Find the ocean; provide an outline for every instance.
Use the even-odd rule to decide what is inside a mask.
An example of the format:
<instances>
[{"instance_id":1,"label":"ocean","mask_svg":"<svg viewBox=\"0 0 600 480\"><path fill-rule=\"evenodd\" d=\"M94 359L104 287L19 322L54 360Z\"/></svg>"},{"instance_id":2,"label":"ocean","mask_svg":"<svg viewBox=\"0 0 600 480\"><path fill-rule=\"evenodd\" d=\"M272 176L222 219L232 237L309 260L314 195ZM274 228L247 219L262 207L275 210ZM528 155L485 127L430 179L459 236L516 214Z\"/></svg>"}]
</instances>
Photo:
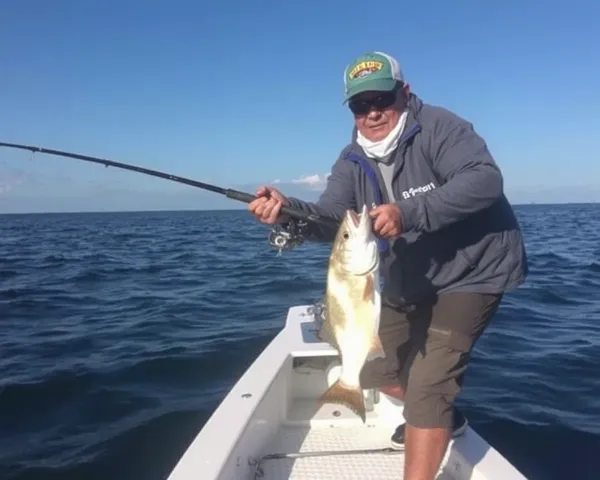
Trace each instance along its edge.
<instances>
[{"instance_id":1,"label":"ocean","mask_svg":"<svg viewBox=\"0 0 600 480\"><path fill-rule=\"evenodd\" d=\"M4 215L0 217L0 476L1 480L163 479L234 383L283 325L288 307L320 300L324 290L328 245L308 243L279 257L266 243L268 228L255 222L245 210L221 211ZM459 403L472 426L530 479L596 479L600 444L600 204L526 205L515 207L525 235L531 271L525 284L506 296L495 320L477 344Z\"/></svg>"}]
</instances>

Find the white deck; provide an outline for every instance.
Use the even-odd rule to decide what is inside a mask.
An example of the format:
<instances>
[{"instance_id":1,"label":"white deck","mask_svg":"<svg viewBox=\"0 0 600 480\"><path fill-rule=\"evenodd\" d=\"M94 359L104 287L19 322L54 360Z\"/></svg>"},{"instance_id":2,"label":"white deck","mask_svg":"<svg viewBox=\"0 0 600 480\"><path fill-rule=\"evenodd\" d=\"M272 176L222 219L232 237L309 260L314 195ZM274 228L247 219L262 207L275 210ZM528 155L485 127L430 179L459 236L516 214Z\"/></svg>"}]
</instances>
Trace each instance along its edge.
<instances>
[{"instance_id":1,"label":"white deck","mask_svg":"<svg viewBox=\"0 0 600 480\"><path fill-rule=\"evenodd\" d=\"M352 412L340 405L319 405L316 400L337 377L339 366L336 350L316 339L313 318L306 313L307 306L290 308L285 327L257 358L216 410L175 467L168 480L321 479L402 479L404 454L389 450L390 436L397 425L403 422L402 407L387 396L371 391L365 392L370 407L365 424ZM521 480L526 478L470 428L464 435L451 442L437 479L510 480Z\"/></svg>"},{"instance_id":2,"label":"white deck","mask_svg":"<svg viewBox=\"0 0 600 480\"><path fill-rule=\"evenodd\" d=\"M261 461L265 479L334 479L338 478L396 480L403 470L404 456L402 452L386 453L352 453L340 455L333 455L329 452L352 452L363 450L388 449L390 429L382 428L374 428L366 429L359 427L309 429L298 427L285 427L280 429L269 447L269 451L300 452L327 452L320 456L311 456L295 459L268 459Z\"/></svg>"}]
</instances>

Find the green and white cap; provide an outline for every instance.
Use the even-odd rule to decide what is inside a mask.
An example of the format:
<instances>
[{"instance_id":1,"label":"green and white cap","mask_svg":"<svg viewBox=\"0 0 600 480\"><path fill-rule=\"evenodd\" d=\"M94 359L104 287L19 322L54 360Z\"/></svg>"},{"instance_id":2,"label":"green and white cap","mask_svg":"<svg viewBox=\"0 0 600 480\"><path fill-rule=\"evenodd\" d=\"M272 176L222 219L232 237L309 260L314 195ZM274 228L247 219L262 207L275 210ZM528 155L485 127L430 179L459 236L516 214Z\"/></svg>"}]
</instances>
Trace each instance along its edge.
<instances>
[{"instance_id":1,"label":"green and white cap","mask_svg":"<svg viewBox=\"0 0 600 480\"><path fill-rule=\"evenodd\" d=\"M376 51L362 55L347 66L344 72L345 102L349 100L352 96L365 91L387 91L391 90L395 87L397 82L404 82L404 78L399 64L396 59L385 53Z\"/></svg>"}]
</instances>

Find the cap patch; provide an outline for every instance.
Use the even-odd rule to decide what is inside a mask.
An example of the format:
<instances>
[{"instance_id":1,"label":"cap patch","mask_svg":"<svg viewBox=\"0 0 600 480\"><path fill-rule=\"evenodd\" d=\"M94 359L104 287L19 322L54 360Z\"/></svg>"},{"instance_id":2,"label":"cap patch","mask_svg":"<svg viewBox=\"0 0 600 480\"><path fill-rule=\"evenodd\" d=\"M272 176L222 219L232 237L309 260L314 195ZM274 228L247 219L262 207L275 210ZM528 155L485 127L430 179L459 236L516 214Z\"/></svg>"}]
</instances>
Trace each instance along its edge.
<instances>
[{"instance_id":1,"label":"cap patch","mask_svg":"<svg viewBox=\"0 0 600 480\"><path fill-rule=\"evenodd\" d=\"M382 70L383 66L383 63L379 61L362 61L355 66L349 73L349 79L354 80L352 79L360 78L364 77L378 71Z\"/></svg>"}]
</instances>

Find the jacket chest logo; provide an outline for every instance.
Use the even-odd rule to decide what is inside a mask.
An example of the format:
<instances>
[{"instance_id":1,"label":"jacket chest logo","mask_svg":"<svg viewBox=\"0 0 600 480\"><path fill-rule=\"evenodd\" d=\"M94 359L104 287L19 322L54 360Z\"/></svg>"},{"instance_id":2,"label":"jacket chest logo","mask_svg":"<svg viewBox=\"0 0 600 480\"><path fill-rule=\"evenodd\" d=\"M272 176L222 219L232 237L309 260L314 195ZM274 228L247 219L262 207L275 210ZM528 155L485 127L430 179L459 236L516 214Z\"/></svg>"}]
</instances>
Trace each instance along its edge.
<instances>
[{"instance_id":1,"label":"jacket chest logo","mask_svg":"<svg viewBox=\"0 0 600 480\"><path fill-rule=\"evenodd\" d=\"M402 196L404 199L408 199L418 194L427 192L436 188L433 182L431 182L427 184L422 186L409 188L408 190L402 191Z\"/></svg>"}]
</instances>

